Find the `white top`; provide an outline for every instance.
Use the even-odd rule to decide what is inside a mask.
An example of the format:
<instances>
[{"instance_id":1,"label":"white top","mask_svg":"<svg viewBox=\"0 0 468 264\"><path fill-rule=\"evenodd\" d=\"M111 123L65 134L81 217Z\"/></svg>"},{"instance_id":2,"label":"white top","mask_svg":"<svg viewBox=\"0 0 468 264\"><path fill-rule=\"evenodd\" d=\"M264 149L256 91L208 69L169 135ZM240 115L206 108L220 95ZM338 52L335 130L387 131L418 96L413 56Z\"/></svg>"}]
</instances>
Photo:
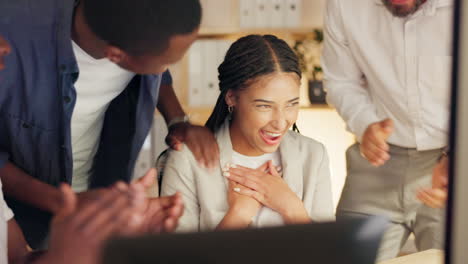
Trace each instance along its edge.
<instances>
[{"instance_id":1,"label":"white top","mask_svg":"<svg viewBox=\"0 0 468 264\"><path fill-rule=\"evenodd\" d=\"M233 164L239 165L253 169L257 169L258 168L270 160L272 160L274 166L281 166L281 157L279 151L273 153L269 153L258 156L250 157L252 156L246 156L234 151L233 150L232 160ZM269 208L263 206L252 220L251 226L256 227L262 227L279 226L284 225L284 221L280 214Z\"/></svg>"},{"instance_id":2,"label":"white top","mask_svg":"<svg viewBox=\"0 0 468 264\"><path fill-rule=\"evenodd\" d=\"M111 101L119 95L124 90L135 74L121 68L106 58L97 60L93 58L84 51L73 41L73 48L80 72L79 77L74 86L76 90L77 98L71 121L71 130L73 161L73 174L72 187L74 191L81 192L88 189L88 181L95 154L96 154L106 111Z\"/></svg>"},{"instance_id":3,"label":"white top","mask_svg":"<svg viewBox=\"0 0 468 264\"><path fill-rule=\"evenodd\" d=\"M325 82L325 87L328 91L328 102L334 105L347 124L348 128L360 140L366 128L372 123L388 118L395 122L395 130L388 140L390 144L422 150L434 149L446 146L449 114L450 85L452 53L452 20L453 0L429 0L414 14L406 18L394 17L379 0L329 0L326 7L324 32L325 38L322 60Z\"/></svg>"},{"instance_id":4,"label":"white top","mask_svg":"<svg viewBox=\"0 0 468 264\"><path fill-rule=\"evenodd\" d=\"M3 197L2 187L1 180L0 183L0 264L7 264L7 248L7 222L13 218L13 213L7 205Z\"/></svg>"}]
</instances>

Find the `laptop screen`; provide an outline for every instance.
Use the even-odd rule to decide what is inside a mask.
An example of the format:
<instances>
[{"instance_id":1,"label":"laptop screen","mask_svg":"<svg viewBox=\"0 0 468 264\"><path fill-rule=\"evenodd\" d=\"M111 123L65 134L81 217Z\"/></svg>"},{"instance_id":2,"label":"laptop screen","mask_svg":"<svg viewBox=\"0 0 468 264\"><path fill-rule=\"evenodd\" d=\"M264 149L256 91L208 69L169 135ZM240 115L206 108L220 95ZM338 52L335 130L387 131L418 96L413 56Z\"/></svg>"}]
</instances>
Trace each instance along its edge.
<instances>
[{"instance_id":1,"label":"laptop screen","mask_svg":"<svg viewBox=\"0 0 468 264\"><path fill-rule=\"evenodd\" d=\"M131 263L135 264L156 263L202 263L206 264L215 263L232 264L267 263L271 264L280 263L315 263L340 264L344 263L373 264L375 260L382 235L387 225L387 220L380 217L373 217L336 222L286 226L271 228L221 231L196 233L158 235L135 238L123 238L111 241L104 250L104 264L118 264Z\"/></svg>"}]
</instances>

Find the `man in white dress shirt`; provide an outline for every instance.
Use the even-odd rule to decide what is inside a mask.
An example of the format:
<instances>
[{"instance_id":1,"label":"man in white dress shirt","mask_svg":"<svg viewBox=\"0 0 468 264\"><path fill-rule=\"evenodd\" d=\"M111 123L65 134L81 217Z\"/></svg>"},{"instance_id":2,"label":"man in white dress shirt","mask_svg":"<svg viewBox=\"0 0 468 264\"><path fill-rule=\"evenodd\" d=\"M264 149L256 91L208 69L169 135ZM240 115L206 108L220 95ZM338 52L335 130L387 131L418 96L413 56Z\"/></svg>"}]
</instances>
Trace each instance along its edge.
<instances>
[{"instance_id":1,"label":"man in white dress shirt","mask_svg":"<svg viewBox=\"0 0 468 264\"><path fill-rule=\"evenodd\" d=\"M415 234L417 249L443 248L443 226L444 212L440 209L433 209L423 205L415 197L419 190L430 186L432 169L436 164L446 143L449 113L449 87L451 68L452 16L453 4L451 0L330 0L327 4L325 19L325 40L322 60L329 103L335 107L346 123L348 130L356 135L358 142L347 150L348 174L342 196L337 209L337 218L379 214L388 216L394 222L384 237L379 254L379 261L395 257L411 233Z\"/></svg>"}]
</instances>

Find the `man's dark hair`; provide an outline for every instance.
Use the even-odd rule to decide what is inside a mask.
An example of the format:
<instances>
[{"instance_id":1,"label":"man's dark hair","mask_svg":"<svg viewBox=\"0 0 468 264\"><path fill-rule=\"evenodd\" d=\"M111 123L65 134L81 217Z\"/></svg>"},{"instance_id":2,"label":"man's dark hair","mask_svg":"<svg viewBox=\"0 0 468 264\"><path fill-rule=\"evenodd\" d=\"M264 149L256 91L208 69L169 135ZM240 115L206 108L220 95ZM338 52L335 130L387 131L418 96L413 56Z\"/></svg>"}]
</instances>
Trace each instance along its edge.
<instances>
[{"instance_id":1,"label":"man's dark hair","mask_svg":"<svg viewBox=\"0 0 468 264\"><path fill-rule=\"evenodd\" d=\"M200 25L202 9L199 0L81 0L84 7L84 16L87 23L91 29L98 37L112 45L117 47L132 55L143 55L150 54L159 55L168 48L169 40L174 35L188 34L194 31Z\"/></svg>"},{"instance_id":2,"label":"man's dark hair","mask_svg":"<svg viewBox=\"0 0 468 264\"><path fill-rule=\"evenodd\" d=\"M214 109L205 126L215 133L221 126L229 115L228 106L225 101L225 97L228 90L238 91L243 89L258 78L276 72L280 72L295 73L300 80L301 72L297 56L287 43L283 40L271 35L249 35L239 39L231 45L222 63L218 68L218 75L220 90L221 91ZM296 124L294 124L292 129L298 132Z\"/></svg>"}]
</instances>

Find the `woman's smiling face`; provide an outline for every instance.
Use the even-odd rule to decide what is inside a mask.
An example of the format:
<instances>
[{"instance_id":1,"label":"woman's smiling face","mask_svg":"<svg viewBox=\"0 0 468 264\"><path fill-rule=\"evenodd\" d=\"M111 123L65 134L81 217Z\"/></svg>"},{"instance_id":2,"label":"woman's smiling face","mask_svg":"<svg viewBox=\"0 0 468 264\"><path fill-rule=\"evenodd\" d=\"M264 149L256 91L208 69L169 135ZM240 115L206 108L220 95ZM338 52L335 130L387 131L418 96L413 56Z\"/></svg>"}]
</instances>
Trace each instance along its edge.
<instances>
[{"instance_id":1,"label":"woman's smiling face","mask_svg":"<svg viewBox=\"0 0 468 264\"><path fill-rule=\"evenodd\" d=\"M299 108L300 79L296 73L275 72L270 74L259 77L254 80L244 88L236 92L229 91L226 96L226 101L229 106L233 106L234 110L233 118L230 129L232 142L234 150L244 155L251 156L258 156L267 153L271 153L277 150L284 135L297 120Z\"/></svg>"}]
</instances>

